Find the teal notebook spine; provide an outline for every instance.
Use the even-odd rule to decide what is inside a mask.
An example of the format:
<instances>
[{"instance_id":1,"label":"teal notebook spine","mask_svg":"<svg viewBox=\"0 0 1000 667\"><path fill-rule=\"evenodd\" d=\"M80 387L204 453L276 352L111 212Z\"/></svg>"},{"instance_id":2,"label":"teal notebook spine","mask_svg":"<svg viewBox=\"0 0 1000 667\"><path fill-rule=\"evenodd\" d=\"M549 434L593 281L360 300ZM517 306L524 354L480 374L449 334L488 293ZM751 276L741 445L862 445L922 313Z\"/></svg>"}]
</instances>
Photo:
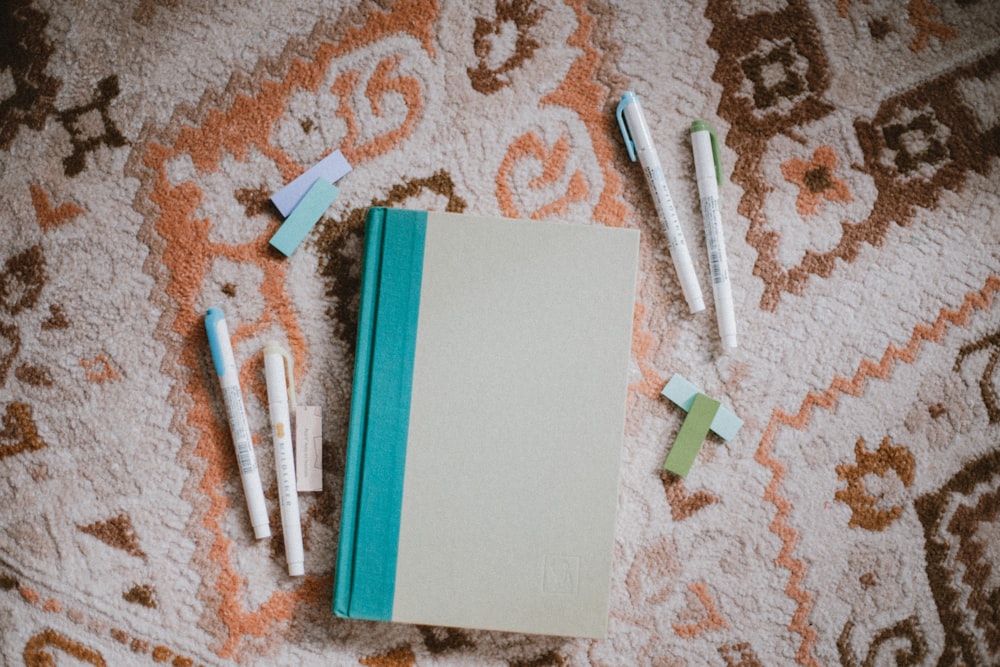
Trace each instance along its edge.
<instances>
[{"instance_id":1,"label":"teal notebook spine","mask_svg":"<svg viewBox=\"0 0 1000 667\"><path fill-rule=\"evenodd\" d=\"M341 522L334 590L333 612L338 616L391 621L409 415L427 213L373 208L367 216L364 260Z\"/></svg>"},{"instance_id":2,"label":"teal notebook spine","mask_svg":"<svg viewBox=\"0 0 1000 667\"><path fill-rule=\"evenodd\" d=\"M336 565L333 610L336 615L346 617L350 616L350 609L356 526L357 528L361 467L363 462L364 428L366 418L371 357L370 352L373 338L378 279L380 271L382 233L385 209L371 209L366 221L365 244L356 345L355 367L354 372L341 515L341 524Z\"/></svg>"}]
</instances>

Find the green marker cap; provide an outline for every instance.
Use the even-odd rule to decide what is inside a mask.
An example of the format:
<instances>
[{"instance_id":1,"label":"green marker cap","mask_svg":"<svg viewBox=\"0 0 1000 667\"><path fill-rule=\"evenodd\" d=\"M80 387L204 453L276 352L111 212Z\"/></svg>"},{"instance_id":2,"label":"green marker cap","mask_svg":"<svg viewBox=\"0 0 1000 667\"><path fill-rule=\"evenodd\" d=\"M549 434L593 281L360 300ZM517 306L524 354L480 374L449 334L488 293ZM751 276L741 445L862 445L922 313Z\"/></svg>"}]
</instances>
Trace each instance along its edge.
<instances>
[{"instance_id":1,"label":"green marker cap","mask_svg":"<svg viewBox=\"0 0 1000 667\"><path fill-rule=\"evenodd\" d=\"M705 120L697 119L692 122L690 130L692 134L699 132L704 131L709 133L713 159L717 181L719 185L722 185L722 174L720 154L716 135L714 130Z\"/></svg>"}]
</instances>

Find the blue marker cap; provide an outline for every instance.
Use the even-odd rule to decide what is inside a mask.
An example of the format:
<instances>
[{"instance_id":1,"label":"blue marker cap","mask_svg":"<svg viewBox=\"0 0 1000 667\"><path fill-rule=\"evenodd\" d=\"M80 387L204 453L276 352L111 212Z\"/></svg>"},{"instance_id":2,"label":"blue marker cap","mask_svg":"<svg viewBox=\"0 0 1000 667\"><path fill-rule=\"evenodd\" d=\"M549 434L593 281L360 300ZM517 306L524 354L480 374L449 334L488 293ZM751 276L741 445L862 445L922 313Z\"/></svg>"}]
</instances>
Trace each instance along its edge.
<instances>
[{"instance_id":1,"label":"blue marker cap","mask_svg":"<svg viewBox=\"0 0 1000 667\"><path fill-rule=\"evenodd\" d=\"M208 340L215 368L218 376L225 376L225 366L224 357L218 332L218 324L225 324L225 316L220 308L214 307L208 310L205 319L205 324L208 336Z\"/></svg>"},{"instance_id":2,"label":"blue marker cap","mask_svg":"<svg viewBox=\"0 0 1000 667\"><path fill-rule=\"evenodd\" d=\"M635 162L637 158L635 147L635 143L624 116L624 111L627 106L636 103L634 92L628 91L623 94L617 108L616 113L617 121L625 143L631 161Z\"/></svg>"}]
</instances>

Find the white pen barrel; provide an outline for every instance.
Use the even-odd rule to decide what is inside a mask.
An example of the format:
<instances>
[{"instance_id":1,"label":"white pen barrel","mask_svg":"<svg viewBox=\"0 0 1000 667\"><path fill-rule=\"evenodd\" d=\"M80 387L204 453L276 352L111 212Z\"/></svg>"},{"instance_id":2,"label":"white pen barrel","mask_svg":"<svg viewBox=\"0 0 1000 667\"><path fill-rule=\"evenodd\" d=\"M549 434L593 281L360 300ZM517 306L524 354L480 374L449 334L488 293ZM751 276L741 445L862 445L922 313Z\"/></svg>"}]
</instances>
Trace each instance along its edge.
<instances>
[{"instance_id":1,"label":"white pen barrel","mask_svg":"<svg viewBox=\"0 0 1000 667\"><path fill-rule=\"evenodd\" d=\"M738 344L737 334L735 324L735 314L731 288L721 289L716 289L713 283L713 295L715 300L717 313L717 320L721 338L724 348L729 349L736 348Z\"/></svg>"},{"instance_id":2,"label":"white pen barrel","mask_svg":"<svg viewBox=\"0 0 1000 667\"><path fill-rule=\"evenodd\" d=\"M218 375L238 464L242 483L254 532L257 540L271 536L265 500L261 484L244 403L239 385L238 373L225 319L219 319L214 325L214 340L221 358L221 368L216 368L223 373Z\"/></svg>"},{"instance_id":3,"label":"white pen barrel","mask_svg":"<svg viewBox=\"0 0 1000 667\"><path fill-rule=\"evenodd\" d=\"M243 488L247 501L252 526L257 539L267 538L271 535L264 496L255 457L244 405L239 387L222 381L222 392L226 406Z\"/></svg>"},{"instance_id":4,"label":"white pen barrel","mask_svg":"<svg viewBox=\"0 0 1000 667\"><path fill-rule=\"evenodd\" d=\"M657 213L668 240L668 248L677 273L684 297L692 313L702 311L705 307L702 294L692 258L688 249L673 202L670 196L663 170L655 154L652 154L649 165L643 164L646 179L652 193ZM642 161L642 152L640 152L640 161Z\"/></svg>"},{"instance_id":5,"label":"white pen barrel","mask_svg":"<svg viewBox=\"0 0 1000 667\"><path fill-rule=\"evenodd\" d=\"M713 151L711 134L707 131L699 131L691 133L691 138L698 190L701 197L718 197L719 192Z\"/></svg>"},{"instance_id":6,"label":"white pen barrel","mask_svg":"<svg viewBox=\"0 0 1000 667\"><path fill-rule=\"evenodd\" d=\"M702 311L705 306L695 270L684 236L650 132L637 99L624 108L623 112L634 142L635 150L651 192L659 219L666 235L669 249L685 299L692 313Z\"/></svg>"},{"instance_id":7,"label":"white pen barrel","mask_svg":"<svg viewBox=\"0 0 1000 667\"><path fill-rule=\"evenodd\" d=\"M268 398L269 412L275 449L275 459L283 537L289 574L293 576L304 575L304 556L292 444L289 405L283 358L281 354L268 351L264 354L266 387Z\"/></svg>"},{"instance_id":8,"label":"white pen barrel","mask_svg":"<svg viewBox=\"0 0 1000 667\"><path fill-rule=\"evenodd\" d=\"M717 175L713 151L711 134L707 131L695 131L691 136L698 188L709 260L713 296L720 335L724 348L728 349L737 347L737 338L734 307L722 223Z\"/></svg>"}]
</instances>

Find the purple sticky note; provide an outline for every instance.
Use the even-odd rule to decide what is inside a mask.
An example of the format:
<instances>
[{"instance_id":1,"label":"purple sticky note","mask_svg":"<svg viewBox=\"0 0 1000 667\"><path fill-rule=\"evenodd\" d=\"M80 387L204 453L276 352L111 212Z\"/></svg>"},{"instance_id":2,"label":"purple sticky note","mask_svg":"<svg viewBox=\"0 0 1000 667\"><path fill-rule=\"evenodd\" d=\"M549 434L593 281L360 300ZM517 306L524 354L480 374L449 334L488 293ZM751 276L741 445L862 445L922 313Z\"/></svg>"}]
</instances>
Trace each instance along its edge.
<instances>
[{"instance_id":1,"label":"purple sticky note","mask_svg":"<svg viewBox=\"0 0 1000 667\"><path fill-rule=\"evenodd\" d=\"M284 217L288 217L305 195L308 190L317 180L321 179L332 185L353 169L339 149L328 155L280 190L272 195L271 200Z\"/></svg>"}]
</instances>

